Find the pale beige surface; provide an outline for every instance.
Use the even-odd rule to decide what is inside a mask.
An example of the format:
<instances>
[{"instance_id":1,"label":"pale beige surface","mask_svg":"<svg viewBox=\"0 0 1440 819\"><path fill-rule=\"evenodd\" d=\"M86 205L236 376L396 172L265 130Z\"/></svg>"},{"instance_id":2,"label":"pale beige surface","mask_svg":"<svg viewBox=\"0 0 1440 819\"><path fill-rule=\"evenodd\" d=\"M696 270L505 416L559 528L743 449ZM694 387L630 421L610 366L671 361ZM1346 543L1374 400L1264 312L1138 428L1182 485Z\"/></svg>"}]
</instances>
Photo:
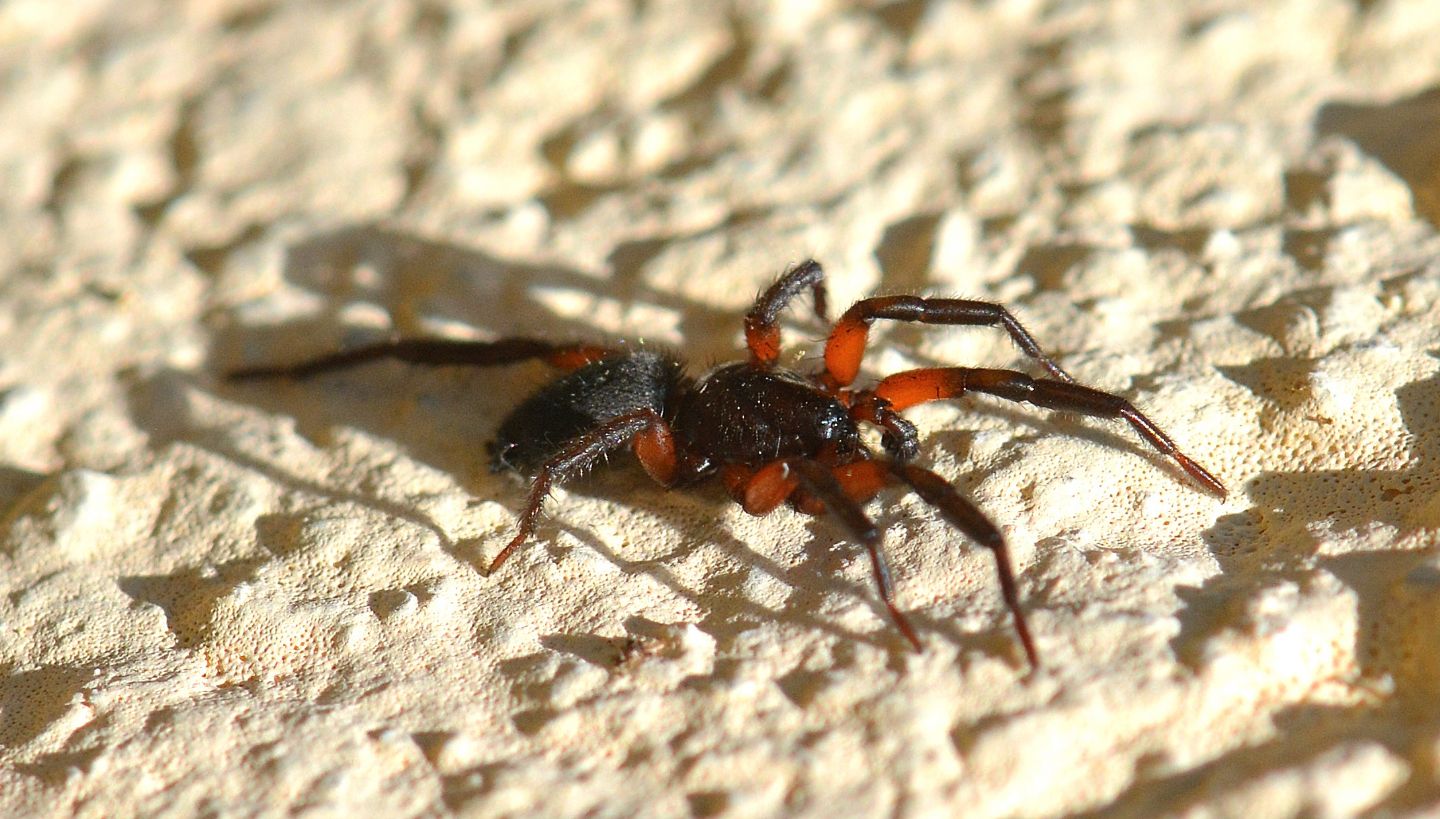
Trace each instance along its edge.
<instances>
[{"instance_id":1,"label":"pale beige surface","mask_svg":"<svg viewBox=\"0 0 1440 819\"><path fill-rule=\"evenodd\" d=\"M1416 815L1435 808L1440 757L1440 364L1440 4L1413 2L972 3L733 2L298 3L13 0L0 7L0 500L0 814L185 815L1270 816ZM911 654L878 608L865 561L833 525L784 511L749 519L716 489L667 494L625 468L558 493L537 542L488 580L476 570L508 539L524 486L487 471L484 444L507 408L544 370L416 372L385 364L307 384L230 387L215 377L227 366L284 360L392 332L650 339L686 349L698 366L734 355L746 303L776 272L809 255L827 263L837 306L874 291L958 294L1007 302L1075 375L1133 399L1232 488L1224 503L1198 491L1122 427L977 400L915 409L927 463L953 479L1005 528L1046 669L1027 677L991 564L913 497L877 502L903 606L913 613L927 651ZM942 362L1012 367L1018 356L997 331L880 327L868 374ZM821 330L800 311L786 321L792 349L810 367Z\"/></svg>"}]
</instances>

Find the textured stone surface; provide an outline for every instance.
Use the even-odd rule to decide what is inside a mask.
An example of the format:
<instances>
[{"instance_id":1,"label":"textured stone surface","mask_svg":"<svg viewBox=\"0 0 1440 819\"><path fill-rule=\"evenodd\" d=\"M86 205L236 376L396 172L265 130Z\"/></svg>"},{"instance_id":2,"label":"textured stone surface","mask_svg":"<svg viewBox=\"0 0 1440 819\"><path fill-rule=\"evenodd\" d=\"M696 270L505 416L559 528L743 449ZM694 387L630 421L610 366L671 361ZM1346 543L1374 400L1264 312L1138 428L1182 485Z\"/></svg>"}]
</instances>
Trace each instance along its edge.
<instances>
[{"instance_id":1,"label":"textured stone surface","mask_svg":"<svg viewBox=\"0 0 1440 819\"><path fill-rule=\"evenodd\" d=\"M0 813L104 815L525 815L1276 816L1417 815L1436 807L1440 761L1440 204L1440 12L1433 2L733 2L50 2L0 4L0 494ZM282 361L393 333L644 338L686 350L698 367L736 354L742 310L773 275L811 255L828 265L835 305L875 291L951 294L1005 301L1073 374L1132 399L1232 489L1223 503L1198 491L1122 427L978 399L914 408L927 464L951 478L1005 529L1046 668L1028 675L996 587L992 563L916 499L887 494L877 505L903 607L912 612L927 650L911 654L877 605L866 562L835 525L786 511L750 519L716 489L666 494L633 469L616 469L557 492L537 540L491 579L478 571L509 538L524 486L487 470L484 444L507 407L546 376L542 369L413 371L388 363L303 384L229 386L216 378L227 366ZM867 375L944 362L1023 367L1003 333L877 325ZM822 329L798 309L786 322L791 352L809 368Z\"/></svg>"}]
</instances>

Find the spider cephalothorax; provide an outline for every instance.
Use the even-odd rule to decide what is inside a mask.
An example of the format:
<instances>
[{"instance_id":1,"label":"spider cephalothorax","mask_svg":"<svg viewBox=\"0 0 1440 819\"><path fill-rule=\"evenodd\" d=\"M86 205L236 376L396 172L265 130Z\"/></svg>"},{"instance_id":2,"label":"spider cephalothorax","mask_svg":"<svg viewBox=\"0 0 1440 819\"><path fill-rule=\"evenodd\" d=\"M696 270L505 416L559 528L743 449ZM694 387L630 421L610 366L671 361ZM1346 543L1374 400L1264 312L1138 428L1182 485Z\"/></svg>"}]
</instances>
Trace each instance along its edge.
<instances>
[{"instance_id":1,"label":"spider cephalothorax","mask_svg":"<svg viewBox=\"0 0 1440 819\"><path fill-rule=\"evenodd\" d=\"M785 502L815 515L829 510L866 548L882 599L899 630L918 651L921 643L913 627L894 603L890 575L880 550L881 534L862 506L888 484L909 487L963 533L995 553L1002 593L1030 664L1038 667L1038 656L1023 614L1006 544L998 529L944 478L911 462L920 449L916 429L898 413L918 403L956 398L972 392L1098 417L1121 418L1207 490L1223 497L1226 490L1215 477L1181 452L1164 432L1123 398L1075 383L1003 306L979 301L909 296L876 297L856 302L831 326L821 371L808 376L779 366L779 312L807 288L813 293L816 314L826 322L824 272L813 260L790 269L759 297L744 320L749 359L722 365L698 377L688 376L678 358L646 349L509 338L489 342L423 338L386 341L291 365L244 368L230 373L231 378L303 377L385 358L430 365L492 366L540 358L565 373L518 405L501 424L494 447L494 464L534 476L515 537L493 559L487 572L494 572L535 530L543 502L554 486L587 470L612 451L629 446L650 476L667 487L689 485L717 475L735 500L750 514L763 515ZM1020 348L1050 375L1039 379L1014 370L955 367L915 369L885 377L869 389L853 389L871 324L875 319L1003 328ZM862 423L880 427L885 456L871 451L860 438Z\"/></svg>"}]
</instances>

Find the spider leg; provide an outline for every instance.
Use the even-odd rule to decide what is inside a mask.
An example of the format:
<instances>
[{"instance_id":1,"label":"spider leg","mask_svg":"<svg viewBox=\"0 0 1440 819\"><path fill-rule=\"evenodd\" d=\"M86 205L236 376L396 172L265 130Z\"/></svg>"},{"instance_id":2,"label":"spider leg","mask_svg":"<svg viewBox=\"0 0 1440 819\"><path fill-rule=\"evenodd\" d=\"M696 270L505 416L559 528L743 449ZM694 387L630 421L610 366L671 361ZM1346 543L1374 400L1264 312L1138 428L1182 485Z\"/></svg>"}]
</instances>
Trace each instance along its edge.
<instances>
[{"instance_id":1,"label":"spider leg","mask_svg":"<svg viewBox=\"0 0 1440 819\"><path fill-rule=\"evenodd\" d=\"M918 431L914 424L900 415L898 410L889 401L879 398L872 390L852 393L849 413L852 419L878 426L883 429L882 442L885 450L894 460L907 461L919 455L919 440Z\"/></svg>"},{"instance_id":2,"label":"spider leg","mask_svg":"<svg viewBox=\"0 0 1440 819\"><path fill-rule=\"evenodd\" d=\"M830 467L809 459L797 459L791 465L803 488L822 501L827 509L836 516L853 537L864 545L870 558L873 573L882 600L896 626L917 652L923 650L918 637L905 615L894 604L893 585L889 569L880 549L882 539L879 530Z\"/></svg>"},{"instance_id":3,"label":"spider leg","mask_svg":"<svg viewBox=\"0 0 1440 819\"><path fill-rule=\"evenodd\" d=\"M918 369L896 374L883 379L873 391L875 396L896 411L924 402L958 397L969 391L991 394L1014 402L1026 402L1049 409L1067 411L1100 418L1123 418L1148 442L1163 454L1170 457L1201 486L1222 498L1228 493L1223 484L1208 471L1180 451L1172 439L1147 417L1123 397L1071 382L1037 378L1012 370L954 367Z\"/></svg>"},{"instance_id":4,"label":"spider leg","mask_svg":"<svg viewBox=\"0 0 1440 819\"><path fill-rule=\"evenodd\" d=\"M787 271L759 296L744 320L746 340L753 364L767 368L774 365L780 353L780 332L777 322L780 311L801 292L808 287L813 293L815 311L820 320L828 324L827 311L827 294L822 266L814 260L808 260Z\"/></svg>"},{"instance_id":5,"label":"spider leg","mask_svg":"<svg viewBox=\"0 0 1440 819\"><path fill-rule=\"evenodd\" d=\"M676 457L673 438L669 425L655 410L646 408L620 415L569 441L562 450L548 460L539 470L533 480L526 505L520 516L517 534L493 559L486 571L487 575L493 574L533 533L538 522L543 502L554 487L585 472L609 453L630 443L646 471L660 483L667 485L673 480L676 468Z\"/></svg>"},{"instance_id":6,"label":"spider leg","mask_svg":"<svg viewBox=\"0 0 1440 819\"><path fill-rule=\"evenodd\" d=\"M894 483L894 479L885 463L877 460L862 460L833 467L832 472L849 498L857 503L864 503L875 497L883 488Z\"/></svg>"},{"instance_id":7,"label":"spider leg","mask_svg":"<svg viewBox=\"0 0 1440 819\"><path fill-rule=\"evenodd\" d=\"M1038 669L1040 664L1035 646L1020 605L1016 581L1007 546L999 530L969 501L941 476L927 469L899 462L891 462L890 467L894 475L907 484L925 501L938 509L951 524L994 554L1003 598L1013 617L1016 630L1032 669Z\"/></svg>"},{"instance_id":8,"label":"spider leg","mask_svg":"<svg viewBox=\"0 0 1440 819\"><path fill-rule=\"evenodd\" d=\"M870 326L875 319L881 319L942 325L1001 326L1025 354L1035 360L1056 379L1066 382L1074 381L1059 365L1043 352L1035 339L1006 308L997 304L979 301L911 296L891 296L864 299L851 306L834 325L825 348L825 368L834 388L842 388L852 383L857 376L867 341Z\"/></svg>"},{"instance_id":9,"label":"spider leg","mask_svg":"<svg viewBox=\"0 0 1440 819\"><path fill-rule=\"evenodd\" d=\"M822 505L820 509L813 509L806 503L801 511L816 512L828 510L837 516L851 535L867 548L881 598L897 627L917 652L922 649L913 627L893 603L893 586L889 570L879 549L881 539L879 531L859 506L884 484L881 480L870 492L860 488L861 482L874 483L873 477L867 481L856 480L848 466L834 469L846 471L844 480L832 472L830 467L810 459L779 459L756 469L738 465L726 466L720 474L731 494L750 515L763 516L802 490ZM854 475L874 471L861 468Z\"/></svg>"},{"instance_id":10,"label":"spider leg","mask_svg":"<svg viewBox=\"0 0 1440 819\"><path fill-rule=\"evenodd\" d=\"M828 467L847 497L856 504L862 505L872 499L885 487L894 483L894 479L882 462L866 459ZM815 516L823 515L828 509L827 503L803 486L797 489L789 499L792 506L803 513ZM816 458L820 463L829 465L833 462L823 456Z\"/></svg>"},{"instance_id":11,"label":"spider leg","mask_svg":"<svg viewBox=\"0 0 1440 819\"><path fill-rule=\"evenodd\" d=\"M799 491L801 480L788 459L781 459L756 469L738 464L723 466L719 475L733 499L752 516L764 516L788 499L803 513L818 515L827 510L826 504L809 492ZM873 498L884 487L894 482L886 467L878 461L861 460L830 468L846 494L854 503L862 504Z\"/></svg>"},{"instance_id":12,"label":"spider leg","mask_svg":"<svg viewBox=\"0 0 1440 819\"><path fill-rule=\"evenodd\" d=\"M430 338L393 339L348 349L289 365L268 365L239 368L226 373L226 378L232 381L273 378L303 378L384 359L392 359L415 364L438 366L494 366L539 359L565 370L572 370L614 354L615 350L601 346L581 344L559 344L531 338L514 337L488 341Z\"/></svg>"},{"instance_id":13,"label":"spider leg","mask_svg":"<svg viewBox=\"0 0 1440 819\"><path fill-rule=\"evenodd\" d=\"M727 465L721 469L721 478L732 497L748 514L759 517L766 515L792 496L799 484L799 480L795 475L787 459L779 459L756 469L740 464Z\"/></svg>"}]
</instances>

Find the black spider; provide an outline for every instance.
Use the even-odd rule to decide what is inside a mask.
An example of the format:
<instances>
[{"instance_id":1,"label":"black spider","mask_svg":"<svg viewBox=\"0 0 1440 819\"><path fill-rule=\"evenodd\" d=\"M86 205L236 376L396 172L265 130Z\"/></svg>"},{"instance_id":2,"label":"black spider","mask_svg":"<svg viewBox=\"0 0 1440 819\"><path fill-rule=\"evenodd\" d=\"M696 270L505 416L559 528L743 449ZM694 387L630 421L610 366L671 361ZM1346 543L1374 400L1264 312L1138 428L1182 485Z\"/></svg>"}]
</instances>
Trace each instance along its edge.
<instances>
[{"instance_id":1,"label":"black spider","mask_svg":"<svg viewBox=\"0 0 1440 819\"><path fill-rule=\"evenodd\" d=\"M908 620L894 605L890 575L880 550L881 534L861 506L889 483L908 486L962 532L995 553L1003 597L1032 667L1039 659L1022 612L1006 544L995 525L939 475L910 462L918 453L917 429L898 413L916 404L975 392L1096 417L1123 418L1146 440L1173 460L1200 485L1223 498L1226 490L1213 475L1179 451L1171 439L1124 398L1078 384L1039 348L1035 340L1003 306L977 301L909 296L876 297L854 303L831 328L820 373L806 376L779 366L778 314L800 292L812 290L817 315L826 322L824 272L819 264L810 260L788 271L758 298L744 320L749 360L722 365L697 378L687 375L679 359L651 350L552 342L518 337L487 342L422 338L392 340L340 352L298 364L244 368L228 373L231 379L303 377L386 358L427 365L491 366L540 358L565 373L518 405L501 424L493 449L494 465L535 476L515 536L493 559L486 574L493 572L534 532L544 500L554 486L589 469L610 452L628 445L653 479L667 487L690 485L716 474L748 513L762 516L786 501L811 515L829 510L867 550L881 597L900 632L919 651L921 643ZM872 321L878 319L950 325L998 325L1051 376L1038 379L1017 371L960 367L915 369L888 376L870 389L853 389ZM887 457L877 457L861 439L860 424L878 425Z\"/></svg>"}]
</instances>

